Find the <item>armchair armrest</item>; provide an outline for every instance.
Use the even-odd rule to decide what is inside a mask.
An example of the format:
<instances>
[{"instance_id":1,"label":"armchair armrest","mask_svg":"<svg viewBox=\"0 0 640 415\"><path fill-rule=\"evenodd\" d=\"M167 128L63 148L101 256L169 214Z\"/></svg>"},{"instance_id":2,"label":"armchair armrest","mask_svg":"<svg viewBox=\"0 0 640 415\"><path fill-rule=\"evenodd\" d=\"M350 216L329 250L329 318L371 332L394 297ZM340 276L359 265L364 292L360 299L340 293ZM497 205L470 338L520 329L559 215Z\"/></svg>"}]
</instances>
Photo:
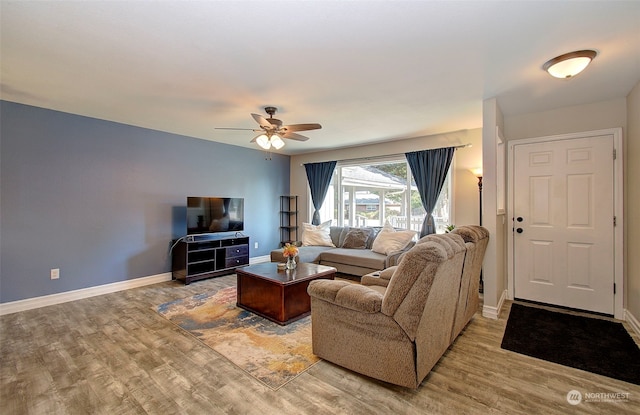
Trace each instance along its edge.
<instances>
[{"instance_id":1,"label":"armchair armrest","mask_svg":"<svg viewBox=\"0 0 640 415\"><path fill-rule=\"evenodd\" d=\"M370 274L361 277L361 285L366 286L374 286L387 287L389 282L389 280L381 278L378 274L378 276L374 276Z\"/></svg>"},{"instance_id":2,"label":"armchair armrest","mask_svg":"<svg viewBox=\"0 0 640 415\"><path fill-rule=\"evenodd\" d=\"M381 311L383 295L380 293L368 287L344 281L328 280L315 280L310 282L307 290L309 295L313 298L320 299L338 306L365 313L376 313Z\"/></svg>"},{"instance_id":3,"label":"armchair armrest","mask_svg":"<svg viewBox=\"0 0 640 415\"><path fill-rule=\"evenodd\" d=\"M396 270L398 266L396 265L395 265L380 271L379 277L382 279L389 281Z\"/></svg>"},{"instance_id":4,"label":"armchair armrest","mask_svg":"<svg viewBox=\"0 0 640 415\"><path fill-rule=\"evenodd\" d=\"M388 287L391 278L398 266L393 266L380 271L365 275L361 277L361 284L365 286L375 286Z\"/></svg>"}]
</instances>

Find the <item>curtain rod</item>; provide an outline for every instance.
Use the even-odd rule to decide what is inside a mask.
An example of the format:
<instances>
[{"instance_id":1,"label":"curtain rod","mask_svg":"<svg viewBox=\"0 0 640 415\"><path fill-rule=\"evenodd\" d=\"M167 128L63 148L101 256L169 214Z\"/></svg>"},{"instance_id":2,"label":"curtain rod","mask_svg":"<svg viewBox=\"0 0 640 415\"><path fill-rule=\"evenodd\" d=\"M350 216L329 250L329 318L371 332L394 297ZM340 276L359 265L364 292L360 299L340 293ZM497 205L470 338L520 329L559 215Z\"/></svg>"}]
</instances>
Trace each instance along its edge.
<instances>
[{"instance_id":1,"label":"curtain rod","mask_svg":"<svg viewBox=\"0 0 640 415\"><path fill-rule=\"evenodd\" d=\"M380 156L375 156L359 158L349 159L344 159L336 160L340 163L348 163L366 161L370 161L383 160L396 157L400 157L405 156L405 153L398 153L396 154L392 154ZM472 147L471 143L464 144L455 146L443 147L430 148L425 150L430 150L442 148L447 148L452 147L458 149ZM305 163L301 163L300 166L304 166Z\"/></svg>"}]
</instances>

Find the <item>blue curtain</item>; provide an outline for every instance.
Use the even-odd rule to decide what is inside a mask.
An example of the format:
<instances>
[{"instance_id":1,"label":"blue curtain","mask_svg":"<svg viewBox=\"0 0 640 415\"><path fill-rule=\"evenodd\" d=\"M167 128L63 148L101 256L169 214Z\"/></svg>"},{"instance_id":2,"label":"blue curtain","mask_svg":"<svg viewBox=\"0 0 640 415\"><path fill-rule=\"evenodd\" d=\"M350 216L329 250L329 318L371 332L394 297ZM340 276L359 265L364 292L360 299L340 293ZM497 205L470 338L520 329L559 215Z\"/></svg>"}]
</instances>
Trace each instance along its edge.
<instances>
[{"instance_id":1,"label":"blue curtain","mask_svg":"<svg viewBox=\"0 0 640 415\"><path fill-rule=\"evenodd\" d=\"M320 219L319 210L324 200L337 162L335 161L328 161L330 162L312 163L305 164L305 168L311 193L313 205L315 209L313 216L312 225L320 225Z\"/></svg>"},{"instance_id":2,"label":"blue curtain","mask_svg":"<svg viewBox=\"0 0 640 415\"><path fill-rule=\"evenodd\" d=\"M437 149L405 153L408 162L425 210L426 214L421 230L420 237L435 233L435 223L432 213L445 180L455 151L455 147Z\"/></svg>"}]
</instances>

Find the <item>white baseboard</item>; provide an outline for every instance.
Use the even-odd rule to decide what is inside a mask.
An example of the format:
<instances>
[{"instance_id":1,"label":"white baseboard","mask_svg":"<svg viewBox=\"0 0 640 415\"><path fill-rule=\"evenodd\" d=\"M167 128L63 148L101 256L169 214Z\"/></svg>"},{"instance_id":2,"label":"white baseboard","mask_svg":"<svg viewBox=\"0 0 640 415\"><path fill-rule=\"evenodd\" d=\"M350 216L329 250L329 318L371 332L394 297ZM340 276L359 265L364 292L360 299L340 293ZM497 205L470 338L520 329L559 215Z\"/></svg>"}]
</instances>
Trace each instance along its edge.
<instances>
[{"instance_id":1,"label":"white baseboard","mask_svg":"<svg viewBox=\"0 0 640 415\"><path fill-rule=\"evenodd\" d=\"M482 313L483 317L492 319L497 320L499 317L501 309L507 297L507 290L504 290L500 298L496 307L489 306L485 305L483 306Z\"/></svg>"},{"instance_id":2,"label":"white baseboard","mask_svg":"<svg viewBox=\"0 0 640 415\"><path fill-rule=\"evenodd\" d=\"M0 315L12 314L13 313L77 300L125 290L172 280L172 273L166 273L119 282L81 289L60 293L21 300L0 304Z\"/></svg>"},{"instance_id":3,"label":"white baseboard","mask_svg":"<svg viewBox=\"0 0 640 415\"><path fill-rule=\"evenodd\" d=\"M92 287L60 293L21 300L5 303L0 303L0 316L38 308L96 296L125 290L172 280L172 275L170 271L166 273L119 282ZM250 264L255 264L265 262L270 262L270 255L250 258Z\"/></svg>"},{"instance_id":4,"label":"white baseboard","mask_svg":"<svg viewBox=\"0 0 640 415\"><path fill-rule=\"evenodd\" d=\"M627 321L632 328L636 334L640 336L640 321L627 309L625 309L625 321Z\"/></svg>"}]
</instances>

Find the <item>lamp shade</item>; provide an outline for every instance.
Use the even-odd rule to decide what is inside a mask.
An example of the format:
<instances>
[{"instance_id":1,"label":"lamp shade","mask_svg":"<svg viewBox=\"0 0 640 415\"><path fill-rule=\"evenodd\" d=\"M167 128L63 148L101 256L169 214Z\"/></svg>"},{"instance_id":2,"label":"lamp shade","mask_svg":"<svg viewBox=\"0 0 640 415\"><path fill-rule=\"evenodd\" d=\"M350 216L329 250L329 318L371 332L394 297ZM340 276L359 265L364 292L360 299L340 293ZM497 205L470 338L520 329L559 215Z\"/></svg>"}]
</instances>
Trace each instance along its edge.
<instances>
[{"instance_id":1,"label":"lamp shade","mask_svg":"<svg viewBox=\"0 0 640 415\"><path fill-rule=\"evenodd\" d=\"M475 168L469 169L474 175L475 176L479 178L483 176L483 171L482 167L477 167Z\"/></svg>"},{"instance_id":2,"label":"lamp shade","mask_svg":"<svg viewBox=\"0 0 640 415\"><path fill-rule=\"evenodd\" d=\"M271 143L269 138L268 136L264 134L258 137L257 137L256 141L259 146L264 149L267 150L271 147Z\"/></svg>"},{"instance_id":3,"label":"lamp shade","mask_svg":"<svg viewBox=\"0 0 640 415\"><path fill-rule=\"evenodd\" d=\"M594 50L582 50L561 55L548 61L543 65L543 69L554 77L564 79L570 78L581 72L587 67L597 54Z\"/></svg>"},{"instance_id":4,"label":"lamp shade","mask_svg":"<svg viewBox=\"0 0 640 415\"><path fill-rule=\"evenodd\" d=\"M277 150L281 149L285 144L284 142L278 135L274 134L271 138L271 145Z\"/></svg>"}]
</instances>

